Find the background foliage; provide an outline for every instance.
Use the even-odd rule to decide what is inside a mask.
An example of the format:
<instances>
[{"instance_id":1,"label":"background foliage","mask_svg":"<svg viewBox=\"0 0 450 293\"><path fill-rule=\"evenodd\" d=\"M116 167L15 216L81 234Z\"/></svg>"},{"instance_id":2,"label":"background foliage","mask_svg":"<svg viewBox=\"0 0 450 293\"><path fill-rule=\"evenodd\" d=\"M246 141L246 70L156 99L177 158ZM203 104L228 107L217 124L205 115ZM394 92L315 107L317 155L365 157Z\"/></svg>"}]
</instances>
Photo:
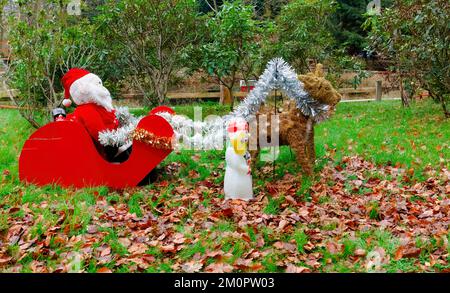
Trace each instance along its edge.
<instances>
[{"instance_id":1,"label":"background foliage","mask_svg":"<svg viewBox=\"0 0 450 293\"><path fill-rule=\"evenodd\" d=\"M101 0L83 1L82 16L70 16L65 12L68 1L46 0L33 1L23 0L17 2L16 13L10 16L7 24L13 57L8 76L8 87L18 89L20 94L14 101L18 106L30 106L21 110L24 117L36 127L46 121L48 110L58 106L63 97L59 79L67 69L75 66L87 68L101 77L114 96L120 95L122 87L131 84L142 93L144 103L148 106L164 103L169 86L199 70L203 70L231 90L237 78L248 79L258 77L269 59L280 56L295 67L298 72L307 72L309 62L321 62L327 65L330 79L335 83L345 69L358 72L352 86L358 86L374 58L386 59L393 69L400 74L400 87L405 106L418 88L427 89L448 115L449 72L448 59L449 37L449 4L445 0L431 1L390 0L382 2L383 8L381 15L366 15L365 11L368 1L338 0L299 0L283 1L261 0L232 0L228 1L200 0L152 1L134 0ZM2 8L9 1L2 1Z\"/></svg>"},{"instance_id":2,"label":"background foliage","mask_svg":"<svg viewBox=\"0 0 450 293\"><path fill-rule=\"evenodd\" d=\"M229 89L231 93L238 73L248 76L252 73L253 67L259 48L258 43L255 41L260 31L253 17L254 15L253 7L249 5L245 5L243 1L225 2L221 8L217 13L212 12L206 23L207 37L203 39L200 49L200 66L211 75L217 78L219 82Z\"/></svg>"},{"instance_id":3,"label":"background foliage","mask_svg":"<svg viewBox=\"0 0 450 293\"><path fill-rule=\"evenodd\" d=\"M101 52L95 50L92 27L83 19L77 19L66 14L66 1L45 0L38 3L34 1L20 1L15 14L8 17L9 35L9 41L13 56L8 73L9 79L9 87L18 89L19 95L13 99L16 104L21 107L21 113L33 126L38 127L45 118L45 110L50 110L59 105L62 99L62 90L59 80L66 71L72 67L88 67L101 60Z\"/></svg>"},{"instance_id":4,"label":"background foliage","mask_svg":"<svg viewBox=\"0 0 450 293\"><path fill-rule=\"evenodd\" d=\"M443 0L422 0L418 1L404 0L395 0L393 6L387 9L380 15L373 15L367 21L365 26L370 29L370 39L375 50L385 55L393 61L393 67L399 72L402 79L401 86L406 88L413 94L418 88L423 88L429 91L434 100L440 103L446 117L450 117L450 113L447 107L450 94L450 67L449 63L450 55L450 2Z\"/></svg>"},{"instance_id":5,"label":"background foliage","mask_svg":"<svg viewBox=\"0 0 450 293\"><path fill-rule=\"evenodd\" d=\"M272 47L269 55L274 56L279 55L284 58L298 70L304 71L308 69L307 59L312 58L322 62L331 55L334 42L330 29L330 15L335 11L336 7L335 2L331 0L316 0L310 1L298 0L294 0L283 7L280 15L276 20L275 40Z\"/></svg>"},{"instance_id":6,"label":"background foliage","mask_svg":"<svg viewBox=\"0 0 450 293\"><path fill-rule=\"evenodd\" d=\"M198 21L198 12L196 2L192 0L168 1L153 0L149 1L140 0L110 1L102 8L102 13L96 18L96 22L102 30L102 34L107 41L105 45L118 44L112 47L115 56L122 55L125 66L144 96L145 105L156 105L164 102L167 89L170 79L175 72L184 66L183 59L186 55L187 50L193 46L197 40L199 34Z\"/></svg>"}]
</instances>

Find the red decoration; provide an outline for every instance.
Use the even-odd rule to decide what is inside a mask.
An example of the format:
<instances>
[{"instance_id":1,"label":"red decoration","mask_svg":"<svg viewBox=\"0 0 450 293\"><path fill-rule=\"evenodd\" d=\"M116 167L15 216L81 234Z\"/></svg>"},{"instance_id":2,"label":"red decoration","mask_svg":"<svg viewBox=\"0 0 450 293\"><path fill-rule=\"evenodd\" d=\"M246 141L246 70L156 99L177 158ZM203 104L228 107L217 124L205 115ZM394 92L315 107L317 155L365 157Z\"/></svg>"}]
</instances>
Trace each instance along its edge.
<instances>
[{"instance_id":1,"label":"red decoration","mask_svg":"<svg viewBox=\"0 0 450 293\"><path fill-rule=\"evenodd\" d=\"M133 149L129 159L123 163L112 163L105 161L97 151L91 138L85 128L78 122L66 120L47 124L33 133L25 143L19 161L19 174L22 181L39 185L56 184L66 187L72 186L78 188L94 186L107 186L115 188L120 188L136 186L148 173L170 154L172 150L158 149L138 141L133 141ZM148 131L160 137L173 137L173 130L168 122L160 116L150 115L141 120L137 127Z\"/></svg>"},{"instance_id":2,"label":"red decoration","mask_svg":"<svg viewBox=\"0 0 450 293\"><path fill-rule=\"evenodd\" d=\"M173 115L175 114L175 111L171 108L167 106L159 106L155 108L148 113L151 114L155 114L163 112L167 112Z\"/></svg>"},{"instance_id":3,"label":"red decoration","mask_svg":"<svg viewBox=\"0 0 450 293\"><path fill-rule=\"evenodd\" d=\"M243 92L248 92L254 89L257 81L255 80L249 80L246 82L245 80L241 80L240 83L240 91Z\"/></svg>"}]
</instances>

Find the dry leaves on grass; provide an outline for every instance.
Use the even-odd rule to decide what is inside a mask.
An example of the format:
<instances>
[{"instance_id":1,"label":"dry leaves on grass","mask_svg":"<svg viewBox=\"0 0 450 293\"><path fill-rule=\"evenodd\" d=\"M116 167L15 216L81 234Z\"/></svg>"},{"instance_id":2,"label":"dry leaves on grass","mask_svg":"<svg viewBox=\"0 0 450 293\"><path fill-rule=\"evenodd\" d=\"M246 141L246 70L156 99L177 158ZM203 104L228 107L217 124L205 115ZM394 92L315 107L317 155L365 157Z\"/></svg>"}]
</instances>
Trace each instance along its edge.
<instances>
[{"instance_id":1,"label":"dry leaves on grass","mask_svg":"<svg viewBox=\"0 0 450 293\"><path fill-rule=\"evenodd\" d=\"M415 260L424 250L414 244L414 239L422 236L424 244L432 239L435 245L425 251L429 256L426 266L417 261L419 270L433 270L433 266L448 267L448 234L450 207L448 170L443 169L439 172L430 172L425 182L415 182L408 171L395 166L377 166L359 157L345 157L338 164L330 161L305 193L311 200L298 195L303 180L289 174L278 180L260 185L253 201L223 201L219 196L222 192L222 185L213 178L208 178L196 184L188 184L180 178L157 182L151 189L124 190L120 196L131 198L136 191L143 196L138 205L140 216L123 202L96 195L94 204L85 211L89 214L89 222L80 222L70 202L64 212L55 211L55 221L51 222L38 212L43 207L51 211L52 202L29 203L7 209L7 228L0 240L0 266L2 270L13 271L23 269L20 261L27 257L33 260L24 265L33 272L69 271L65 257L68 252L77 252L81 256L83 272L91 262L97 266L96 271L107 271L126 267L127 271L158 271L168 267L177 272L229 272L236 271L255 272L267 270L268 259L281 271L296 272L314 272L326 270L334 258L349 262L360 262L363 271L382 271L388 262L406 258ZM349 253L344 250L343 241L356 235L360 231L386 231L398 239L404 239L390 256L374 239L366 239L366 247L356 247ZM46 262L36 260L38 256L52 259L56 266L48 267ZM44 227L39 237L34 235L38 226ZM270 204L275 205L271 214L266 207ZM23 212L22 216L12 216L19 211ZM241 254L235 255L234 248ZM12 253L11 246L17 247Z\"/></svg>"}]
</instances>

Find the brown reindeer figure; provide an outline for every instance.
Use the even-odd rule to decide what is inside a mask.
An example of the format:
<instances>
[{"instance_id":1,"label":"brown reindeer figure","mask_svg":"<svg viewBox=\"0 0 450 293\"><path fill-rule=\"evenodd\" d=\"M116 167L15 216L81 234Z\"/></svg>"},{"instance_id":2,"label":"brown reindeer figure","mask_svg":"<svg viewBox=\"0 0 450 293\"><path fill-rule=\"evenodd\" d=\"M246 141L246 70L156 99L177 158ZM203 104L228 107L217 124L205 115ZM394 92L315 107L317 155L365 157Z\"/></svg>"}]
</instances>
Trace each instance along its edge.
<instances>
[{"instance_id":1,"label":"brown reindeer figure","mask_svg":"<svg viewBox=\"0 0 450 293\"><path fill-rule=\"evenodd\" d=\"M282 106L277 109L279 117L279 141L280 145L289 145L294 152L298 162L306 175L312 175L316 157L315 153L314 134L314 121L312 117L304 116L296 106L294 101L285 101ZM330 109L327 116L333 115L337 103L341 100L341 96L334 88L329 81L324 78L322 65L318 64L315 71L307 74L298 76L299 80L303 82L305 89L311 97L323 103L328 104ZM267 128L265 132L260 134L266 136L270 141L271 127L271 116L274 115L274 107L263 105L258 112L256 121L259 121L258 115L267 115ZM255 162L259 152L260 147L258 144L257 150L251 152L252 158L252 162Z\"/></svg>"}]
</instances>

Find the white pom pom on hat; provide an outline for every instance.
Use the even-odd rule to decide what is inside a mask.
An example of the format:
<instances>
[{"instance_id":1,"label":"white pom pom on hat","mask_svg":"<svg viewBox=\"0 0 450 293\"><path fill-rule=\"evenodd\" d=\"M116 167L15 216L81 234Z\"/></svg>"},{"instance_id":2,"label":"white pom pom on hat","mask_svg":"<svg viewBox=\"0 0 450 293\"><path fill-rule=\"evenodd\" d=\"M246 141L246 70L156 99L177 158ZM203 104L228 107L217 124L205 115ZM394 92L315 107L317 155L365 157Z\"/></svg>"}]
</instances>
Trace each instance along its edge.
<instances>
[{"instance_id":1,"label":"white pom pom on hat","mask_svg":"<svg viewBox=\"0 0 450 293\"><path fill-rule=\"evenodd\" d=\"M72 103L73 102L69 99L64 99L62 103L64 107L70 107Z\"/></svg>"}]
</instances>

